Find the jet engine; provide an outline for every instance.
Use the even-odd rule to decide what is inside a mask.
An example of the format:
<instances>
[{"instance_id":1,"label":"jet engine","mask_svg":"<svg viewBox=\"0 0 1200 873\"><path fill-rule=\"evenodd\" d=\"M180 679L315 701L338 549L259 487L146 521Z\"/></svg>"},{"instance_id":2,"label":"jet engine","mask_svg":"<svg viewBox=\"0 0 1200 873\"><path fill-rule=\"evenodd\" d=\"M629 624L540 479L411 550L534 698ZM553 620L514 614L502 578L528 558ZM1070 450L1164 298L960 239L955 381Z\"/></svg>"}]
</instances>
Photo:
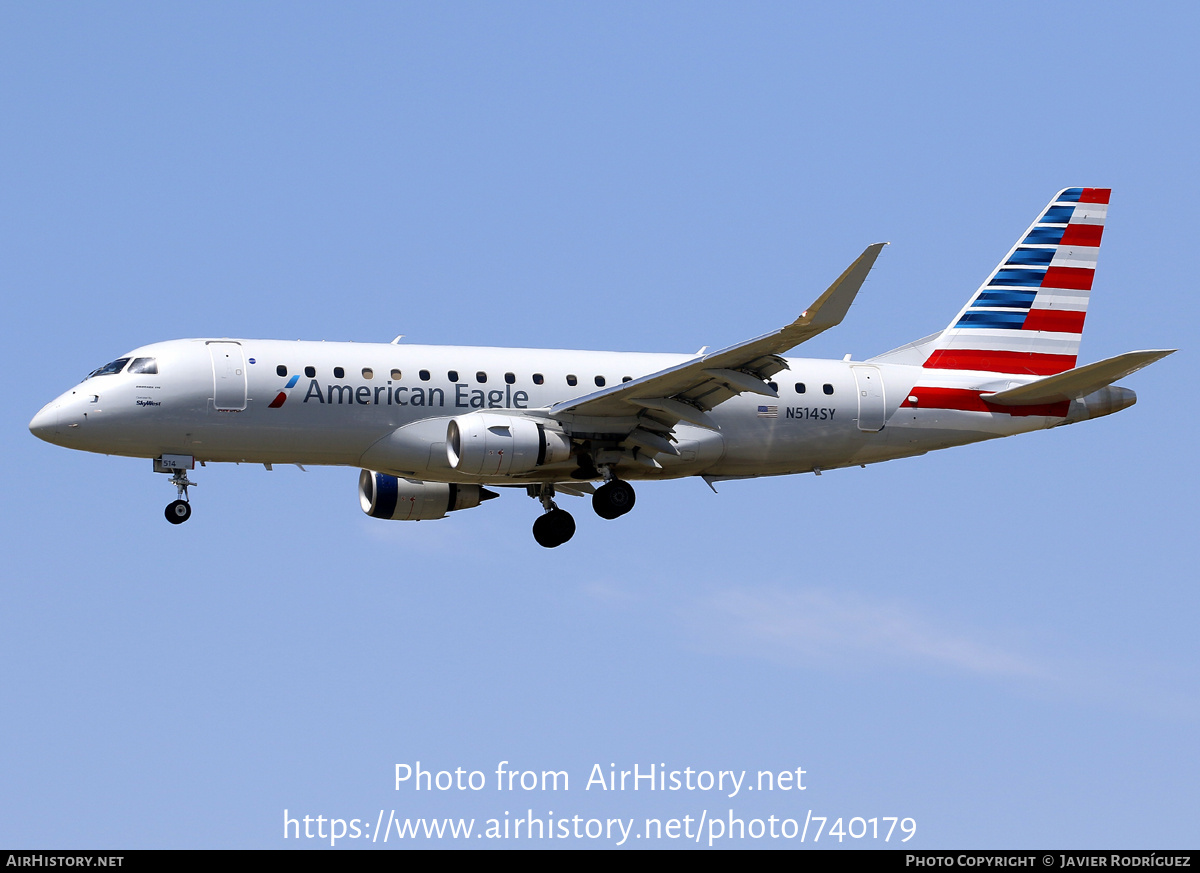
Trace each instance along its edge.
<instances>
[{"instance_id":1,"label":"jet engine","mask_svg":"<svg viewBox=\"0 0 1200 873\"><path fill-rule=\"evenodd\" d=\"M543 465L567 460L571 453L571 441L566 435L528 418L483 412L459 416L451 419L447 427L446 445L448 462L456 471L472 475L498 476L527 472Z\"/></svg>"},{"instance_id":2,"label":"jet engine","mask_svg":"<svg viewBox=\"0 0 1200 873\"><path fill-rule=\"evenodd\" d=\"M444 517L447 512L476 507L483 501L497 497L497 493L475 485L463 485L405 479L373 471L362 470L358 481L360 504L364 512L374 518L401 520L432 520Z\"/></svg>"}]
</instances>

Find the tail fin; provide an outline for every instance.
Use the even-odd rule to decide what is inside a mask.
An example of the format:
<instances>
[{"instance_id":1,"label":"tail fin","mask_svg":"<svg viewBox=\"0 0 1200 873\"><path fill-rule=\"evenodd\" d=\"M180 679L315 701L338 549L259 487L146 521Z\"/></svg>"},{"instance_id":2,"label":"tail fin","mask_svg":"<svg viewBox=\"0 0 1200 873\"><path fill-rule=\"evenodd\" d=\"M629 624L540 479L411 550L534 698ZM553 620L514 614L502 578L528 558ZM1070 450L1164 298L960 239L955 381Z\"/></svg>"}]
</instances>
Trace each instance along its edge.
<instances>
[{"instance_id":1,"label":"tail fin","mask_svg":"<svg viewBox=\"0 0 1200 873\"><path fill-rule=\"evenodd\" d=\"M924 363L925 368L978 370L1010 374L1053 375L1075 367L1111 189L1097 188L1067 188L1057 194L932 346L932 352Z\"/></svg>"}]
</instances>

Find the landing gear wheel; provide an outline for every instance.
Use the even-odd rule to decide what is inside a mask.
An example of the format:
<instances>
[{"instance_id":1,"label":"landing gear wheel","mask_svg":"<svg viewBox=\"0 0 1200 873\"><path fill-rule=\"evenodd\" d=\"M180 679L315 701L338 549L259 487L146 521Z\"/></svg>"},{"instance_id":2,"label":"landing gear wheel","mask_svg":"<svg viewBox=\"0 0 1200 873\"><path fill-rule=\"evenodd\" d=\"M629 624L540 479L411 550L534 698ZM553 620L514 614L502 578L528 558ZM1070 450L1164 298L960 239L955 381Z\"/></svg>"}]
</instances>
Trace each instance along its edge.
<instances>
[{"instance_id":1,"label":"landing gear wheel","mask_svg":"<svg viewBox=\"0 0 1200 873\"><path fill-rule=\"evenodd\" d=\"M168 521L173 524L180 524L186 521L190 518L191 512L190 504L183 500L176 500L167 506L165 510L165 516Z\"/></svg>"},{"instance_id":2,"label":"landing gear wheel","mask_svg":"<svg viewBox=\"0 0 1200 873\"><path fill-rule=\"evenodd\" d=\"M576 529L575 521L569 512L555 508L542 515L533 524L533 535L538 544L546 548L554 548L567 542L573 537Z\"/></svg>"},{"instance_id":3,"label":"landing gear wheel","mask_svg":"<svg viewBox=\"0 0 1200 873\"><path fill-rule=\"evenodd\" d=\"M623 480L614 479L599 488L593 495L592 505L597 515L605 519L615 519L627 513L633 508L635 501L635 493L633 487Z\"/></svg>"}]
</instances>

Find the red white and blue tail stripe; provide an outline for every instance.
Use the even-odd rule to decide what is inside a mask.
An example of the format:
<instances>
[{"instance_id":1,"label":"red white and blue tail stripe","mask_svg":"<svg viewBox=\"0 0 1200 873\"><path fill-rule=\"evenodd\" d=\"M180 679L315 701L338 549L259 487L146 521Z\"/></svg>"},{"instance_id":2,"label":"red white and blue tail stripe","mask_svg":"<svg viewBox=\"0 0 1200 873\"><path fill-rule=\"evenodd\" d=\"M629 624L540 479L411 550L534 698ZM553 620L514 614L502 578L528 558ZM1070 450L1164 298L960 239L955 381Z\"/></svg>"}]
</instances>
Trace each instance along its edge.
<instances>
[{"instance_id":1,"label":"red white and blue tail stripe","mask_svg":"<svg viewBox=\"0 0 1200 873\"><path fill-rule=\"evenodd\" d=\"M1097 188L1067 188L1058 193L937 340L923 367L934 369L977 370L1009 374L1052 375L1075 367L1111 189Z\"/></svg>"}]
</instances>

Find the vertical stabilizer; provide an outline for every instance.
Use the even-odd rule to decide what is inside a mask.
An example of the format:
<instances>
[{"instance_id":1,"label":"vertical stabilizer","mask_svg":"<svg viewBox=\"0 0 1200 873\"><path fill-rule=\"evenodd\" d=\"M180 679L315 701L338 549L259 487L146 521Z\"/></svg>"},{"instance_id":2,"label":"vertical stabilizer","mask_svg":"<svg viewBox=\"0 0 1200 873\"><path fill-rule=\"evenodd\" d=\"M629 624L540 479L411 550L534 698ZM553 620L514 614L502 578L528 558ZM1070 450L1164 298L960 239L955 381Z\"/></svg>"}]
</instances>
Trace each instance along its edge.
<instances>
[{"instance_id":1,"label":"vertical stabilizer","mask_svg":"<svg viewBox=\"0 0 1200 873\"><path fill-rule=\"evenodd\" d=\"M1075 367L1111 189L1077 187L1060 190L937 340L923 366L934 369L976 370L1011 374L1052 375Z\"/></svg>"}]
</instances>

